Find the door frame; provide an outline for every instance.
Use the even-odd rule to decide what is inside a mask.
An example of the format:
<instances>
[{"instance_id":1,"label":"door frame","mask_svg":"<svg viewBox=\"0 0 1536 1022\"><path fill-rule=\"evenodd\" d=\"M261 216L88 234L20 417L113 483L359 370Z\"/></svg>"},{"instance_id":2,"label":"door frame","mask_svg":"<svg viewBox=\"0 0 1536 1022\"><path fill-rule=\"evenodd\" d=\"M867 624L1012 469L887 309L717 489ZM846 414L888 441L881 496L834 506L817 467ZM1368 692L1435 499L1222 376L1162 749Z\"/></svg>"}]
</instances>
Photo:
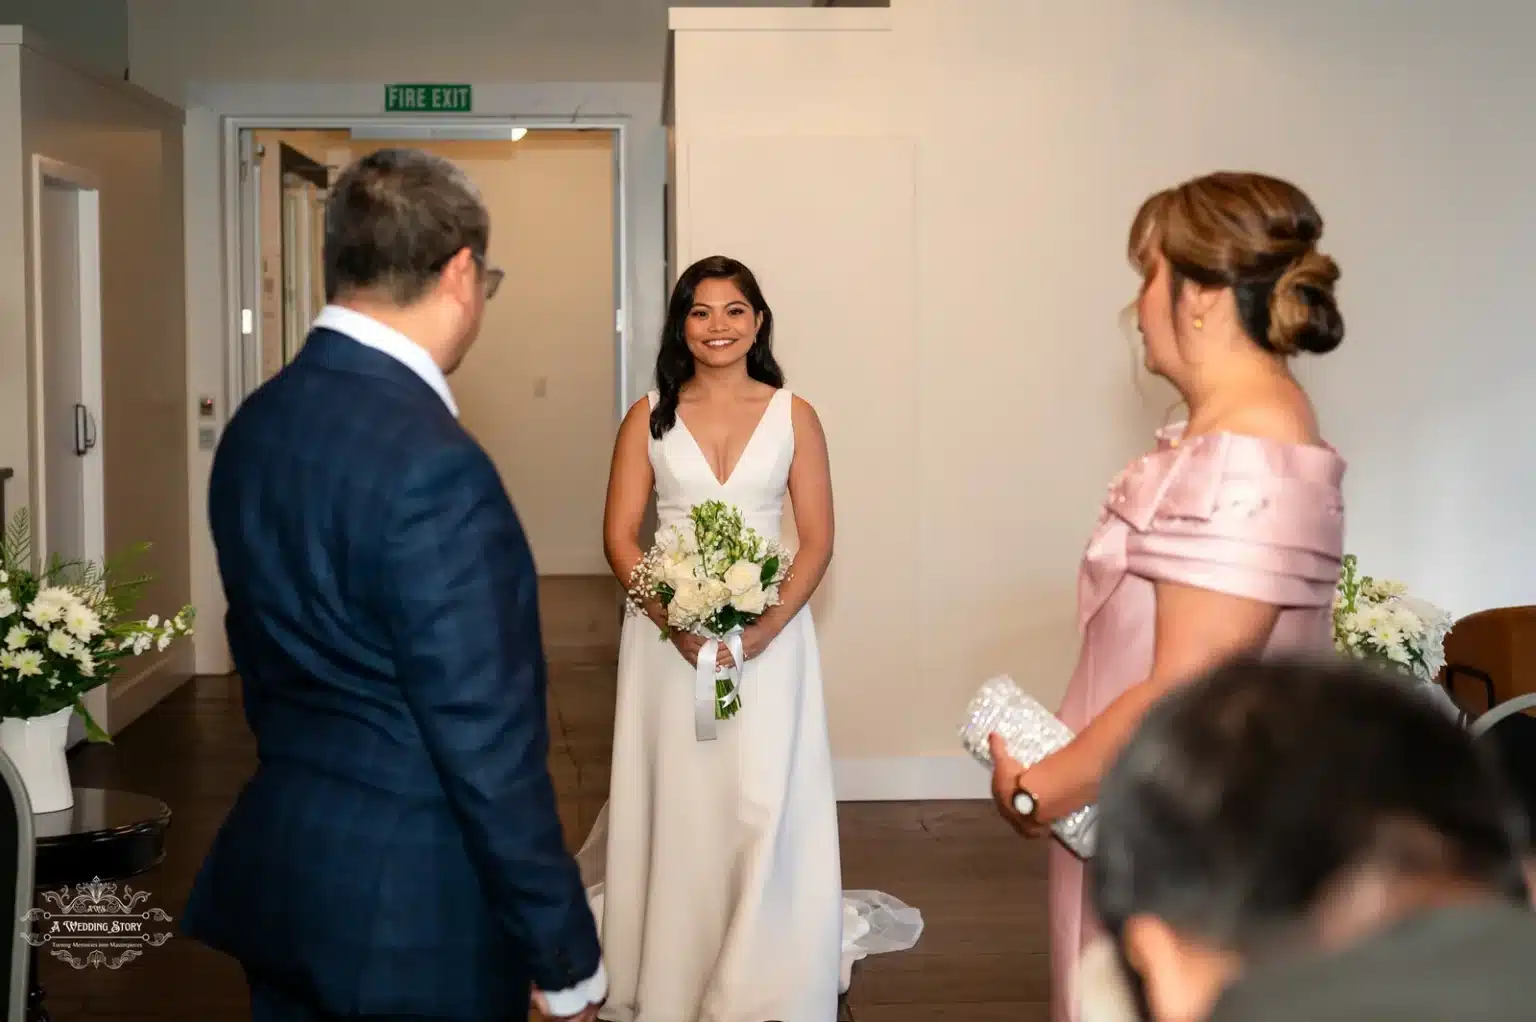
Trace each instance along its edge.
<instances>
[{"instance_id":1,"label":"door frame","mask_svg":"<svg viewBox=\"0 0 1536 1022\"><path fill-rule=\"evenodd\" d=\"M30 295L33 313L28 341L31 378L32 471L31 476L31 529L34 560L42 561L49 548L47 499L47 398L44 341L46 326L43 274L42 197L47 182L56 182L76 194L79 319L80 402L97 424L95 440L82 460L82 536L85 560L103 561L106 557L104 451L100 427L103 414L101 227L100 179L91 171L35 153L31 163L29 200L31 227L28 249L32 275ZM84 695L83 702L102 727L111 729L109 686L102 685ZM67 745L71 747L85 739L84 725L76 715L70 718Z\"/></svg>"},{"instance_id":2,"label":"door frame","mask_svg":"<svg viewBox=\"0 0 1536 1022\"><path fill-rule=\"evenodd\" d=\"M244 196L241 171L249 154L242 152L242 133L249 130L383 130L402 133L401 144L411 143L404 133L419 132L416 141L431 141L435 132L446 133L507 128L604 131L612 133L615 164L614 197L615 246L614 421L620 423L631 402L629 383L632 296L630 290L632 270L626 195L629 171L627 157L629 127L625 119L616 117L400 116L297 116L237 115L221 117L222 184L221 189L224 226L224 301L226 340L223 352L226 385L225 422L259 383L260 352L250 347L260 342L260 309L243 307L243 291L250 283L242 279L242 266L259 266L261 246L259 217L250 217L251 229L242 230ZM253 329L249 334L241 329L248 315Z\"/></svg>"},{"instance_id":3,"label":"door frame","mask_svg":"<svg viewBox=\"0 0 1536 1022\"><path fill-rule=\"evenodd\" d=\"M34 552L40 558L48 548L47 536L45 334L44 287L40 269L43 252L41 195L47 181L58 182L77 193L77 248L79 260L81 401L98 421L97 439L83 467L84 505L82 512L85 558L99 560L105 557L105 515L104 450L99 427L103 406L100 208L100 180L93 172L38 154L33 156L30 178L31 235L28 248L32 267L31 298L33 313L29 341L29 358L32 368L32 448L31 523Z\"/></svg>"}]
</instances>

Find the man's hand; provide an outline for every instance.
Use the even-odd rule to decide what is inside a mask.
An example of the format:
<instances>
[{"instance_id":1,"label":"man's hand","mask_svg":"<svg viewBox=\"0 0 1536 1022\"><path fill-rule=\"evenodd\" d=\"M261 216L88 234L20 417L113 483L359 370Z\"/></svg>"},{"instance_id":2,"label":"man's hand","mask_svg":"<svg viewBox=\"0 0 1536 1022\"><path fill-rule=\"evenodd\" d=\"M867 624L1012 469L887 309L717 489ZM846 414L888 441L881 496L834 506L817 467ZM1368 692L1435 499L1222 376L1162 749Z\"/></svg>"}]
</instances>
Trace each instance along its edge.
<instances>
[{"instance_id":1,"label":"man's hand","mask_svg":"<svg viewBox=\"0 0 1536 1022\"><path fill-rule=\"evenodd\" d=\"M546 1000L542 992L536 989L532 993L532 1005L539 1014L552 1022L597 1022L597 1014L602 1006L602 1002L590 1004L578 1014L573 1016L555 1016L551 1014Z\"/></svg>"}]
</instances>

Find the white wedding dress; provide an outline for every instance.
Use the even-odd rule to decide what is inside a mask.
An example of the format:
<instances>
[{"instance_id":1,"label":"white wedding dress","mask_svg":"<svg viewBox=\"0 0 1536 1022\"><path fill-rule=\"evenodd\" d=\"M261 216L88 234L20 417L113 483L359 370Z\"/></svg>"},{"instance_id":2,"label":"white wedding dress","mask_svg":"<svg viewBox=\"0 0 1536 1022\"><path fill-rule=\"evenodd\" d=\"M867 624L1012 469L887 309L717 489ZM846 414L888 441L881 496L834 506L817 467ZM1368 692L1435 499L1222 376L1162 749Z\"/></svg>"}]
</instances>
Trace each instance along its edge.
<instances>
[{"instance_id":1,"label":"white wedding dress","mask_svg":"<svg viewBox=\"0 0 1536 1022\"><path fill-rule=\"evenodd\" d=\"M835 796L816 633L808 608L801 611L741 675L741 711L718 725L715 741L696 740L693 669L648 618L632 616L625 622L620 647L610 797L578 857L601 934L611 991L601 1018L621 1022L833 1022L852 960L915 945L922 928L918 912L877 892L842 892ZM790 392L781 389L773 398L726 482L721 483L681 419L662 439L649 441L661 528L686 521L691 506L715 498L738 507L748 525L766 537L778 540L794 443Z\"/></svg>"}]
</instances>

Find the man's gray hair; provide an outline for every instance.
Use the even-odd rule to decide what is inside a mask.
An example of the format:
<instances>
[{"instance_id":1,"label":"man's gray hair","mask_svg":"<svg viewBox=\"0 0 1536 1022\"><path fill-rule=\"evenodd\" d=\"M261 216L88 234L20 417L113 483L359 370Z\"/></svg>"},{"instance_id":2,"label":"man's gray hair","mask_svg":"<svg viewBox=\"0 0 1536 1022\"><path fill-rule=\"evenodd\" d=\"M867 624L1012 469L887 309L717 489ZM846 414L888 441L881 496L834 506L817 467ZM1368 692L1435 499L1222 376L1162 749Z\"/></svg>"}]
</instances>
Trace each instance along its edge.
<instances>
[{"instance_id":1,"label":"man's gray hair","mask_svg":"<svg viewBox=\"0 0 1536 1022\"><path fill-rule=\"evenodd\" d=\"M446 159L414 149L394 148L373 152L347 167L330 191L325 220L324 259L327 300L361 292L378 294L403 307L420 300L451 258L466 247L483 267L489 241L490 218L477 189L459 168Z\"/></svg>"}]
</instances>

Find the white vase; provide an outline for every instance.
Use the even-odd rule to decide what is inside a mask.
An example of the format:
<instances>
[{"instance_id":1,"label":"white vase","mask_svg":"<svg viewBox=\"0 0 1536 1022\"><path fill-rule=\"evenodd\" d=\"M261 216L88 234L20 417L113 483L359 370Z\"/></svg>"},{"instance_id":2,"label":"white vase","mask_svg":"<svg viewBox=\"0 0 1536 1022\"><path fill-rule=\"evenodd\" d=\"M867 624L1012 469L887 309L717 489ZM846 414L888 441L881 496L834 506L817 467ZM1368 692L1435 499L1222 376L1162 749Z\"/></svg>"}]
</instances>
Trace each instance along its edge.
<instances>
[{"instance_id":1,"label":"white vase","mask_svg":"<svg viewBox=\"0 0 1536 1022\"><path fill-rule=\"evenodd\" d=\"M12 761L24 782L34 815L70 809L74 805L73 793L66 756L66 745L73 708L67 707L48 715L34 718L5 718L0 721L0 749Z\"/></svg>"}]
</instances>

